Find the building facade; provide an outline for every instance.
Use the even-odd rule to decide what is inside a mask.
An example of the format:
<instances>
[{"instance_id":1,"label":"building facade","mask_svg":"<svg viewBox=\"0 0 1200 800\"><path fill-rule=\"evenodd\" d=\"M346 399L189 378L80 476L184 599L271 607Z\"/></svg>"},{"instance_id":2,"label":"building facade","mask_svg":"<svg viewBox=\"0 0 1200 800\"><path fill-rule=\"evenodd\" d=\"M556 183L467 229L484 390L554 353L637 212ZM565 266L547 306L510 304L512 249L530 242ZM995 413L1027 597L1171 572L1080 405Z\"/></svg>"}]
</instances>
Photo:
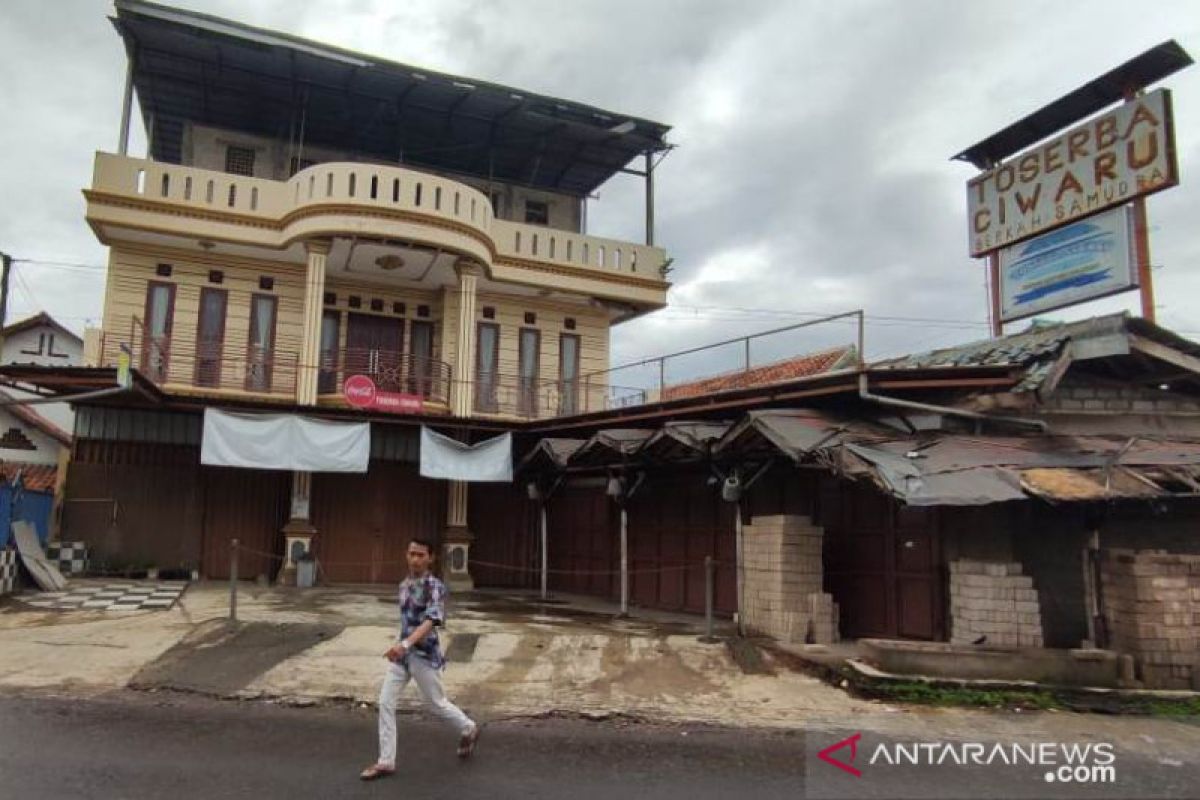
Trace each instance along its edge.
<instances>
[{"instance_id":1,"label":"building facade","mask_svg":"<svg viewBox=\"0 0 1200 800\"><path fill-rule=\"evenodd\" d=\"M102 328L89 332L87 360L94 367L115 367L126 353L140 379L152 385L159 411L187 417L206 407L266 408L373 420L378 441L410 441L415 423L452 424L467 437L473 426L568 415L623 402L622 390L590 375L608 370L610 327L666 304L666 253L653 245L653 165L667 150L664 125L568 101L385 61L199 14L120 0L113 20L130 59L118 152L97 152L92 184L85 189L87 222L110 251ZM621 241L586 234L588 195L633 162L647 185L645 242ZM330 493L308 474L291 475L291 530L314 532L330 494L370 495L372 475ZM420 534L469 540L467 486L424 487L445 518ZM84 421L83 464L94 451L131 443L96 427L97 412ZM149 143L146 158L130 156L127 144L135 95ZM346 552L363 553L370 543L352 542Z\"/></svg>"}]
</instances>

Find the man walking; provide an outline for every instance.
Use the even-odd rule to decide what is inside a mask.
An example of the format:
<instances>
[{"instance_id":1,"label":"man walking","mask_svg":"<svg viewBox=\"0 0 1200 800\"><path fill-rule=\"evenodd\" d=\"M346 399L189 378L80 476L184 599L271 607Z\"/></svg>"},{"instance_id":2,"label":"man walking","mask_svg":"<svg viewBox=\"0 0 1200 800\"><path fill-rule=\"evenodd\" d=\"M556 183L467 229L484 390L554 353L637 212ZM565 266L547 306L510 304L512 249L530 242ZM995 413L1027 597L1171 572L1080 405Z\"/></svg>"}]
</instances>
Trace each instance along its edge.
<instances>
[{"instance_id":1,"label":"man walking","mask_svg":"<svg viewBox=\"0 0 1200 800\"><path fill-rule=\"evenodd\" d=\"M479 734L479 726L446 698L441 681L441 671L445 665L436 628L444 625L446 588L429 570L434 557L432 544L422 539L412 539L406 553L409 573L399 586L401 629L397 643L385 652L384 657L390 662L382 686L378 702L379 760L359 774L364 781L392 775L395 771L397 744L396 703L410 679L414 680L432 712L454 727L459 734L458 755L463 758L471 755Z\"/></svg>"}]
</instances>

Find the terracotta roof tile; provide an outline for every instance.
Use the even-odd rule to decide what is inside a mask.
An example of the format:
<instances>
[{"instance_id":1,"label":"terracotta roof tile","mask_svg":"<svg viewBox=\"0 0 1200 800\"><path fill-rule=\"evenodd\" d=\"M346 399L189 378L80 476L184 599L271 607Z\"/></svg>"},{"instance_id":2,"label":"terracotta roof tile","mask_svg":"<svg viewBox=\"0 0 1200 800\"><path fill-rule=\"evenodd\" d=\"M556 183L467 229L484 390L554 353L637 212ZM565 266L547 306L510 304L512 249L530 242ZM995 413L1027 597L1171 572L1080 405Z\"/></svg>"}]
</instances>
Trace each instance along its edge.
<instances>
[{"instance_id":1,"label":"terracotta roof tile","mask_svg":"<svg viewBox=\"0 0 1200 800\"><path fill-rule=\"evenodd\" d=\"M26 490L44 492L53 492L56 484L57 472L57 466L9 461L0 461L0 476L6 482L10 482L20 473Z\"/></svg>"},{"instance_id":2,"label":"terracotta roof tile","mask_svg":"<svg viewBox=\"0 0 1200 800\"><path fill-rule=\"evenodd\" d=\"M854 352L852 347L841 347L832 350L800 356L758 367L665 387L662 393L662 400L673 400L732 390L785 382L823 373L841 366Z\"/></svg>"}]
</instances>

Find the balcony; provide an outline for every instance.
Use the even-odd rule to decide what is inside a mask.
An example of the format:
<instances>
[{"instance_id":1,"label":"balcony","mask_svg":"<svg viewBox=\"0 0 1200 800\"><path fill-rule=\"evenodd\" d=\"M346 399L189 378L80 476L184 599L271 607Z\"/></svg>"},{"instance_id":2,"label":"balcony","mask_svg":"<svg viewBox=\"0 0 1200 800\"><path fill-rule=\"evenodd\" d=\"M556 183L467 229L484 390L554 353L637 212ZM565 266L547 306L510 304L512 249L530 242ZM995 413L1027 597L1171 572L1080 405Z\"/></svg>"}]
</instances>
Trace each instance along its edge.
<instances>
[{"instance_id":1,"label":"balcony","mask_svg":"<svg viewBox=\"0 0 1200 800\"><path fill-rule=\"evenodd\" d=\"M130 347L132 367L164 390L183 393L238 396L289 403L295 402L299 374L305 370L297 351L258 346L242 338L202 342L163 335L152 335L141 320L135 317L126 336L112 331L101 331L99 346L102 366L115 366L122 344ZM407 353L347 348L323 353L318 367L318 395L341 397L345 379L355 374L370 377L379 392L414 396L436 407L447 408L452 384L452 367L444 362Z\"/></svg>"},{"instance_id":2,"label":"balcony","mask_svg":"<svg viewBox=\"0 0 1200 800\"><path fill-rule=\"evenodd\" d=\"M604 385L582 379L575 381L549 381L504 374L484 374L476 374L474 385L474 414L481 416L493 416L531 420L570 416L643 404L647 401L645 393L637 389Z\"/></svg>"},{"instance_id":3,"label":"balcony","mask_svg":"<svg viewBox=\"0 0 1200 800\"><path fill-rule=\"evenodd\" d=\"M419 397L424 402L448 408L452 381L452 367L444 362L407 353L375 349L346 348L338 351L328 351L322 354L318 382L318 394L328 401L331 394L341 399L346 378L357 375L369 377L379 392Z\"/></svg>"},{"instance_id":4,"label":"balcony","mask_svg":"<svg viewBox=\"0 0 1200 800\"><path fill-rule=\"evenodd\" d=\"M115 366L122 346L129 347L132 367L149 380L168 392L236 396L280 402L294 402L300 368L298 352L256 345L243 337L230 337L220 340L198 342L166 334L152 335L139 318L134 317L126 334L108 330L100 332L101 366Z\"/></svg>"},{"instance_id":5,"label":"balcony","mask_svg":"<svg viewBox=\"0 0 1200 800\"><path fill-rule=\"evenodd\" d=\"M309 238L327 238L342 235L412 242L473 258L485 266L495 279L588 293L655 308L665 306L667 283L661 277L666 253L659 248L493 218L490 202L484 194L460 182L400 167L355 163L324 163L305 169L286 181L275 181L97 152L86 217L107 244L131 231L148 231L185 240L190 248L200 239L280 251Z\"/></svg>"}]
</instances>

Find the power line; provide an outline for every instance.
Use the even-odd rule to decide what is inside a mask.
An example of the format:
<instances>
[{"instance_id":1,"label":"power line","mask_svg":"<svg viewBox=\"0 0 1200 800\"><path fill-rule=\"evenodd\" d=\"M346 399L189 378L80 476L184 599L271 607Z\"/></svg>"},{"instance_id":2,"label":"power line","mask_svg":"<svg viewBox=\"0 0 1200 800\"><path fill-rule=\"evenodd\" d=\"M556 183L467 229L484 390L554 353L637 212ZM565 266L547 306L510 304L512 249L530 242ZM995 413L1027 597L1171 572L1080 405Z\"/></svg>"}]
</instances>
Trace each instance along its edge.
<instances>
[{"instance_id":1,"label":"power line","mask_svg":"<svg viewBox=\"0 0 1200 800\"><path fill-rule=\"evenodd\" d=\"M101 265L93 265L70 262L58 262L29 259L14 259L14 263L34 265L43 268L54 269L92 275L96 277L105 277L107 268Z\"/></svg>"}]
</instances>

